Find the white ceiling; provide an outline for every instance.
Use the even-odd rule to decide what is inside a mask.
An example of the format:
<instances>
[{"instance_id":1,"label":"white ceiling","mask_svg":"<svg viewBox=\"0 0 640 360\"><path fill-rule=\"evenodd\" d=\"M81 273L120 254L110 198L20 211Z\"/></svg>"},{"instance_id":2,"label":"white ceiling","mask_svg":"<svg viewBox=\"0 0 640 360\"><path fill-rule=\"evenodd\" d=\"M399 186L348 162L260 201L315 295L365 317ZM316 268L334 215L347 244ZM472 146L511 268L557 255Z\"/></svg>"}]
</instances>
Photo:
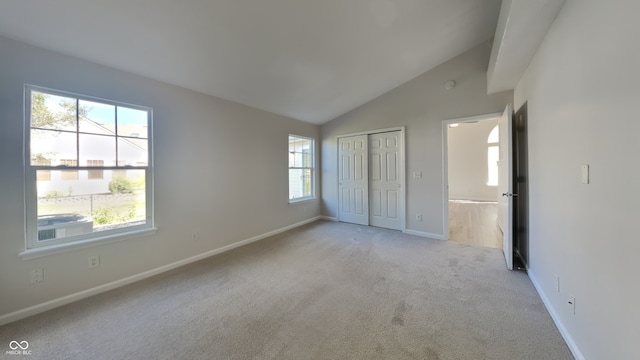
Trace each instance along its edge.
<instances>
[{"instance_id":1,"label":"white ceiling","mask_svg":"<svg viewBox=\"0 0 640 360\"><path fill-rule=\"evenodd\" d=\"M518 81L523 75L541 42L560 11L565 0L503 0L491 54L488 72L488 80L487 85L489 93L514 89Z\"/></svg>"},{"instance_id":2,"label":"white ceiling","mask_svg":"<svg viewBox=\"0 0 640 360\"><path fill-rule=\"evenodd\" d=\"M488 39L495 33L501 0L173 0L2 0L0 8L0 35L250 106L304 121L321 124L355 108Z\"/></svg>"}]
</instances>

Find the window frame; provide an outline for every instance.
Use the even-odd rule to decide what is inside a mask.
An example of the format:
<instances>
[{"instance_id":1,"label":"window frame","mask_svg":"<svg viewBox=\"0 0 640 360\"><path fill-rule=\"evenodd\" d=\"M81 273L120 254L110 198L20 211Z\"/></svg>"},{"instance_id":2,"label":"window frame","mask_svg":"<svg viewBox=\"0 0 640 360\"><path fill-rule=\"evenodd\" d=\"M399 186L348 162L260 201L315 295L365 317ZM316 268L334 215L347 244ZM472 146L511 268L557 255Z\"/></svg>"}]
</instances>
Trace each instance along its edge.
<instances>
[{"instance_id":1,"label":"window frame","mask_svg":"<svg viewBox=\"0 0 640 360\"><path fill-rule=\"evenodd\" d=\"M52 253L57 253L67 249L90 246L108 241L117 241L149 234L155 232L154 222L153 183L153 108L106 99L65 91L33 85L24 84L24 144L23 151L24 155L25 243L25 251L20 254L26 259L42 256ZM77 163L79 159L75 159L77 166L31 165L31 125L32 95L34 91L56 96L75 98L77 102L84 100L114 106L119 106L147 112L147 166L124 166L116 164L115 166L82 166ZM37 170L43 171L68 170L82 171L127 170L144 170L145 178L145 223L141 224L42 241L38 241L38 223ZM76 124L75 134L83 133ZM117 131L115 136L117 141Z\"/></svg>"},{"instance_id":2,"label":"window frame","mask_svg":"<svg viewBox=\"0 0 640 360\"><path fill-rule=\"evenodd\" d=\"M287 144L288 145L291 137L310 141L311 147L311 162L310 166L302 167L288 166L287 175L288 193L287 191L288 199L288 203L290 204L312 200L316 199L316 178L315 180L316 173L315 169L316 159L316 147L314 138L290 133L287 138L288 139ZM290 176L289 171L292 170L297 170L295 169L304 170L310 170L311 191L311 195L295 198L291 198ZM288 156L291 152L287 149Z\"/></svg>"}]
</instances>

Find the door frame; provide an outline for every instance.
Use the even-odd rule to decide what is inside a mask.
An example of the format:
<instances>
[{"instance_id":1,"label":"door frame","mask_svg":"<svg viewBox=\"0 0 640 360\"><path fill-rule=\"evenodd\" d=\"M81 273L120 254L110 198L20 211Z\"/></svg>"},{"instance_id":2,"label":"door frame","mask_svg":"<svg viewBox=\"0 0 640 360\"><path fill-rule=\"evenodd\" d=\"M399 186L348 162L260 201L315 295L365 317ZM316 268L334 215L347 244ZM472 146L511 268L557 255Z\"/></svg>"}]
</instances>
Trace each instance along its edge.
<instances>
[{"instance_id":1,"label":"door frame","mask_svg":"<svg viewBox=\"0 0 640 360\"><path fill-rule=\"evenodd\" d=\"M347 137L363 135L368 135L387 132L400 131L400 136L402 140L402 146L400 150L402 159L399 163L400 167L400 182L402 186L402 196L400 204L401 230L404 234L406 231L406 194L407 192L405 168L406 170L406 147L405 126L398 126L400 127L395 127L371 130L345 134L343 134L336 136L337 145L339 143L339 139ZM336 155L338 167L340 163L340 150L339 147ZM338 203L337 220L341 222L340 215L340 209L339 198ZM339 179L336 184L337 195L340 192ZM370 225L370 214L367 221ZM339 170L335 174L339 174Z\"/></svg>"},{"instance_id":2,"label":"door frame","mask_svg":"<svg viewBox=\"0 0 640 360\"><path fill-rule=\"evenodd\" d=\"M443 202L442 206L443 212L443 240L449 240L449 206L448 202L449 198L448 179L449 181L448 172L448 130L450 124L475 122L499 118L502 116L502 113L493 113L489 114L479 115L474 116L442 120L442 152L443 156L442 169L442 182L443 186L442 193ZM497 189L496 191L496 197L497 195Z\"/></svg>"},{"instance_id":3,"label":"door frame","mask_svg":"<svg viewBox=\"0 0 640 360\"><path fill-rule=\"evenodd\" d=\"M529 246L529 193L528 138L528 103L526 100L518 110L513 113L512 131L513 157L513 172L512 176L513 186L513 192L518 195L513 201L513 210L514 214L512 231L514 256L514 268L527 271L530 265ZM524 113L524 120L519 119Z\"/></svg>"}]
</instances>

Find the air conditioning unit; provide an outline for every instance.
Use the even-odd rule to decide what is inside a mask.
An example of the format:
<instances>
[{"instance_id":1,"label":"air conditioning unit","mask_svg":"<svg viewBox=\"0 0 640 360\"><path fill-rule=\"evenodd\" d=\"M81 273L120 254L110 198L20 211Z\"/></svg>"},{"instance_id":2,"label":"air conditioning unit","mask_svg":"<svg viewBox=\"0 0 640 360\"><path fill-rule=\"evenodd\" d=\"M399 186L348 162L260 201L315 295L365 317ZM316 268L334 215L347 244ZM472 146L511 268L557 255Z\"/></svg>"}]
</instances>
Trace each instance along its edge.
<instances>
[{"instance_id":1,"label":"air conditioning unit","mask_svg":"<svg viewBox=\"0 0 640 360\"><path fill-rule=\"evenodd\" d=\"M38 241L42 241L59 238L84 234L93 232L93 222L91 217L77 214L56 214L54 215L49 215L39 216L37 221L38 227Z\"/></svg>"}]
</instances>

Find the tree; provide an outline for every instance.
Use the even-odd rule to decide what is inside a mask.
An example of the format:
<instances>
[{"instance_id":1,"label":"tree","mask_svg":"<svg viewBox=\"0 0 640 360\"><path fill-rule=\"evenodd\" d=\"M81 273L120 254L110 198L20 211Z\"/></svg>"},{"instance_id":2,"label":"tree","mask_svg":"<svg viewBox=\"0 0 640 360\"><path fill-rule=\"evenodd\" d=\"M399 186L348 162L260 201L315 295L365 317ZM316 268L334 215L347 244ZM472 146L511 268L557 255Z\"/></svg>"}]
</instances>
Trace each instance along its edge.
<instances>
[{"instance_id":1,"label":"tree","mask_svg":"<svg viewBox=\"0 0 640 360\"><path fill-rule=\"evenodd\" d=\"M62 109L58 111L54 111L47 105L47 101L50 97L49 94L33 91L31 93L32 98L31 103L31 128L37 128L60 129L71 126L74 126L78 118L85 118L90 110L90 107L84 106L77 107L76 100L71 98L60 98L58 104Z\"/></svg>"},{"instance_id":2,"label":"tree","mask_svg":"<svg viewBox=\"0 0 640 360\"><path fill-rule=\"evenodd\" d=\"M47 129L31 131L32 141L42 138L55 137L59 135L59 132L50 130L70 129L75 129L78 117L81 119L86 118L91 108L86 106L77 107L77 100L73 98L62 97L44 93L33 90L31 93L31 117L30 121L32 129ZM44 153L38 153L32 152L31 156L33 165L50 165L56 153L52 152ZM52 97L58 100L58 109L51 105Z\"/></svg>"}]
</instances>

